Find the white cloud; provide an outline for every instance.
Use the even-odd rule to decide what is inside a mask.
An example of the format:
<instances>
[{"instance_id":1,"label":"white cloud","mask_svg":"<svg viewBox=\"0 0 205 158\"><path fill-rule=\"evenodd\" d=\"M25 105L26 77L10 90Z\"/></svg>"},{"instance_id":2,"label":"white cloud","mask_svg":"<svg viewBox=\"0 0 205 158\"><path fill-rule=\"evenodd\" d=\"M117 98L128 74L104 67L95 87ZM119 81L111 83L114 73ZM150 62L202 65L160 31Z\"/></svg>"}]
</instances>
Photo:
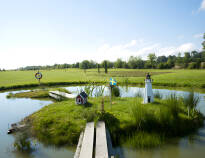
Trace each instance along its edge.
<instances>
[{"instance_id":1,"label":"white cloud","mask_svg":"<svg viewBox=\"0 0 205 158\"><path fill-rule=\"evenodd\" d=\"M192 37L197 38L202 38L203 37L203 33L198 33L200 34L196 34Z\"/></svg>"},{"instance_id":2,"label":"white cloud","mask_svg":"<svg viewBox=\"0 0 205 158\"><path fill-rule=\"evenodd\" d=\"M125 60L128 60L130 56L139 56L143 58L144 59L146 59L149 53L154 53L158 56L163 55L169 56L167 55L176 55L180 52L183 53L189 51L191 51L195 49L195 45L192 43L185 43L178 46L162 46L162 45L158 43L153 43L155 44L144 44L144 46L139 48L135 47L131 49L130 49L127 47L125 47L129 44L120 45L116 45L110 46L109 44L105 44L98 48L97 53L98 54L97 58L94 59L99 62L103 60L109 60L113 61L117 59L117 58L121 58ZM139 45L138 44L136 40L135 46Z\"/></svg>"},{"instance_id":3,"label":"white cloud","mask_svg":"<svg viewBox=\"0 0 205 158\"><path fill-rule=\"evenodd\" d=\"M205 10L205 0L203 0L200 7L200 10Z\"/></svg>"},{"instance_id":4,"label":"white cloud","mask_svg":"<svg viewBox=\"0 0 205 158\"><path fill-rule=\"evenodd\" d=\"M0 52L1 56L0 61L0 68L4 68L9 69L25 66L32 65L51 65L57 63L57 64L70 63L79 62L83 60L93 60L99 62L106 60L114 61L118 58L122 58L122 59L127 61L130 56L140 56L144 59L146 59L149 53L154 53L158 56L163 55L177 55L179 51L182 53L187 51L191 51L195 49L194 43L185 43L178 46L164 46L159 43L155 43L147 42L141 39L138 40L132 40L124 44L114 45L104 44L97 48L90 51L82 48L78 50L68 47L64 47L52 46L48 48L46 47L24 46L1 47Z\"/></svg>"}]
</instances>

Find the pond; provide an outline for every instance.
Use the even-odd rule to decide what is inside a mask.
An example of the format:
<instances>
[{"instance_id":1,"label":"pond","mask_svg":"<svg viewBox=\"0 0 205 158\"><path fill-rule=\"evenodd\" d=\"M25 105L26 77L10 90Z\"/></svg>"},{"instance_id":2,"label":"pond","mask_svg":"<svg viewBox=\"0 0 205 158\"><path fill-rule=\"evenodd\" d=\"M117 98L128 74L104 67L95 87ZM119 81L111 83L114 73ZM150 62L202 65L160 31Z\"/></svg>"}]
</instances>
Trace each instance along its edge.
<instances>
[{"instance_id":1,"label":"pond","mask_svg":"<svg viewBox=\"0 0 205 158\"><path fill-rule=\"evenodd\" d=\"M44 146L43 144L39 143L38 143L33 152L29 154L17 152L14 152L13 145L15 139L14 136L10 135L7 134L8 126L10 124L15 123L20 121L25 117L34 112L51 103L53 102L49 101L44 101L28 99L7 99L6 97L8 93L9 92L4 92L6 93L0 93L0 158L57 158L55 157L64 158L69 158L73 157L75 150L74 148L69 149L63 148L57 148L49 146Z\"/></svg>"},{"instance_id":2,"label":"pond","mask_svg":"<svg viewBox=\"0 0 205 158\"><path fill-rule=\"evenodd\" d=\"M45 146L39 142L36 144L38 144L33 152L29 154L14 152L12 147L15 139L15 137L11 135L7 135L8 125L9 124L17 122L32 113L51 103L51 101L43 101L28 99L7 99L6 96L9 92L0 93L0 157L3 158L57 158L55 157L64 158L71 158L74 156L75 148L76 147L58 148L50 146ZM122 158L132 158L143 157L141 158L150 157L158 158L167 157L187 157L204 157L205 153L205 126L199 130L197 134L178 139L172 140L166 145L160 148L151 149L147 150L138 150L126 147L127 146L116 147L116 151L120 154ZM136 87L120 87L121 97L134 97L138 94L143 93L144 88ZM183 96L189 93L186 91L172 90L164 89L156 89L152 90L155 92L159 92L164 99L168 95L174 93L178 96ZM205 116L205 94L196 93L200 98L200 102L198 108ZM85 88L85 86L73 86L65 88L74 93L78 93L80 90ZM97 95L95 94L103 87L98 86L93 92L93 96ZM109 90L106 86L104 90L104 95L109 95Z\"/></svg>"}]
</instances>

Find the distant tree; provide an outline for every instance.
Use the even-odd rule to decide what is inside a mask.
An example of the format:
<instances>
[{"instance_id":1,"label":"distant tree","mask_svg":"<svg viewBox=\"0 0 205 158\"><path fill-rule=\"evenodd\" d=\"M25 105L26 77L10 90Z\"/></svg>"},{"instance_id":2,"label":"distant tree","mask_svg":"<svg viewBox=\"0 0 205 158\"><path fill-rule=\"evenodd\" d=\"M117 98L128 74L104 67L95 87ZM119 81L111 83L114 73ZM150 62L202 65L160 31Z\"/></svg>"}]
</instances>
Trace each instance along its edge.
<instances>
[{"instance_id":1,"label":"distant tree","mask_svg":"<svg viewBox=\"0 0 205 158\"><path fill-rule=\"evenodd\" d=\"M123 61L121 59L117 59L116 63L115 61L114 63L114 67L117 68L122 68L123 66Z\"/></svg>"},{"instance_id":2,"label":"distant tree","mask_svg":"<svg viewBox=\"0 0 205 158\"><path fill-rule=\"evenodd\" d=\"M107 61L105 59L104 66L105 72L107 75L108 71L108 68Z\"/></svg>"},{"instance_id":3,"label":"distant tree","mask_svg":"<svg viewBox=\"0 0 205 158\"><path fill-rule=\"evenodd\" d=\"M205 50L205 32L203 37L204 39L204 40L202 44L204 52Z\"/></svg>"},{"instance_id":4,"label":"distant tree","mask_svg":"<svg viewBox=\"0 0 205 158\"><path fill-rule=\"evenodd\" d=\"M129 68L134 69L138 66L137 65L136 60L134 56L130 56L129 61L128 59L128 64Z\"/></svg>"},{"instance_id":5,"label":"distant tree","mask_svg":"<svg viewBox=\"0 0 205 158\"><path fill-rule=\"evenodd\" d=\"M155 68L156 64L157 57L156 57L155 53L150 53L148 56L148 58L152 68Z\"/></svg>"},{"instance_id":6,"label":"distant tree","mask_svg":"<svg viewBox=\"0 0 205 158\"><path fill-rule=\"evenodd\" d=\"M80 66L80 69L84 69L85 73L87 68L88 70L89 68L89 64L90 64L88 60L85 60L81 62L79 66Z\"/></svg>"},{"instance_id":7,"label":"distant tree","mask_svg":"<svg viewBox=\"0 0 205 158\"><path fill-rule=\"evenodd\" d=\"M124 61L123 60L122 67L122 68L126 68L125 69L129 68L128 63Z\"/></svg>"},{"instance_id":8,"label":"distant tree","mask_svg":"<svg viewBox=\"0 0 205 158\"><path fill-rule=\"evenodd\" d=\"M170 58L169 58L167 62L168 68L173 68L175 64L174 60Z\"/></svg>"},{"instance_id":9,"label":"distant tree","mask_svg":"<svg viewBox=\"0 0 205 158\"><path fill-rule=\"evenodd\" d=\"M168 60L166 56L158 56L157 59L157 63L164 63L168 61L166 60Z\"/></svg>"},{"instance_id":10,"label":"distant tree","mask_svg":"<svg viewBox=\"0 0 205 158\"><path fill-rule=\"evenodd\" d=\"M185 52L184 55L184 67L187 68L189 63L191 60L191 56L189 52Z\"/></svg>"},{"instance_id":11,"label":"distant tree","mask_svg":"<svg viewBox=\"0 0 205 158\"><path fill-rule=\"evenodd\" d=\"M100 64L97 64L98 73L100 73Z\"/></svg>"}]
</instances>

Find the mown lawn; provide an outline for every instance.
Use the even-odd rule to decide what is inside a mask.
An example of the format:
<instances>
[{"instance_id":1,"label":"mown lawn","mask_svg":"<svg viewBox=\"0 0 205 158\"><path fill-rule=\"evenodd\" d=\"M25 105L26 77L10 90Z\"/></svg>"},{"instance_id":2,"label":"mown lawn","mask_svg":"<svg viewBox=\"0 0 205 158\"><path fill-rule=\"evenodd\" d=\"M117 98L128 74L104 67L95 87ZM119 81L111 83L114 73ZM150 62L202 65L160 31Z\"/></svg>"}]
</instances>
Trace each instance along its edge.
<instances>
[{"instance_id":1,"label":"mown lawn","mask_svg":"<svg viewBox=\"0 0 205 158\"><path fill-rule=\"evenodd\" d=\"M144 84L144 80L146 72L151 72L152 76L154 80L153 85L161 86L178 87L190 87L205 88L205 70L149 70L145 69L141 70L125 69L109 69L108 74L103 73L105 72L101 68L101 73L97 73L97 69L90 69L86 71L79 69L64 69L62 70L45 70L41 71L43 75L43 79L41 80L41 84L46 86L55 85L81 84L92 83L90 82L103 83L107 83L110 77L114 77L118 82L120 84L126 83L127 84ZM37 71L7 71L5 72L0 72L0 90L16 88L22 88L38 86L38 82L34 76Z\"/></svg>"}]
</instances>

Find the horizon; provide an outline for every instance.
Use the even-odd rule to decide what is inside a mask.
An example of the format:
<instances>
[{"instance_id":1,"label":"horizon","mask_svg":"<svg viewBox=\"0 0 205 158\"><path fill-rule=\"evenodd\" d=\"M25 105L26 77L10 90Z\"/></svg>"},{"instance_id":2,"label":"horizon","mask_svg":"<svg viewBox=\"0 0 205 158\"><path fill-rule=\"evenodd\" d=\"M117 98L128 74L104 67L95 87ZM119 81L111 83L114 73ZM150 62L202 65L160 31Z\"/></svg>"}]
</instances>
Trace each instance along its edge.
<instances>
[{"instance_id":1,"label":"horizon","mask_svg":"<svg viewBox=\"0 0 205 158\"><path fill-rule=\"evenodd\" d=\"M127 61L130 56L139 56L144 60L149 53L154 53L158 56L165 55L176 55L179 53L189 52L194 50L201 51L205 24L205 0L190 0L188 4L186 0L176 1L178 0L169 1L157 0L153 2L139 0L137 1L132 0L128 1L112 1L107 0L101 1L65 1L61 0L45 1L28 1L24 0L16 1L13 0L9 1L1 1L0 14L5 16L0 16L0 54L1 52L0 65L0 69L15 69L27 66L41 66L67 63L71 64L85 60L92 60L96 62L101 62L104 60L114 61L118 58Z\"/></svg>"}]
</instances>

